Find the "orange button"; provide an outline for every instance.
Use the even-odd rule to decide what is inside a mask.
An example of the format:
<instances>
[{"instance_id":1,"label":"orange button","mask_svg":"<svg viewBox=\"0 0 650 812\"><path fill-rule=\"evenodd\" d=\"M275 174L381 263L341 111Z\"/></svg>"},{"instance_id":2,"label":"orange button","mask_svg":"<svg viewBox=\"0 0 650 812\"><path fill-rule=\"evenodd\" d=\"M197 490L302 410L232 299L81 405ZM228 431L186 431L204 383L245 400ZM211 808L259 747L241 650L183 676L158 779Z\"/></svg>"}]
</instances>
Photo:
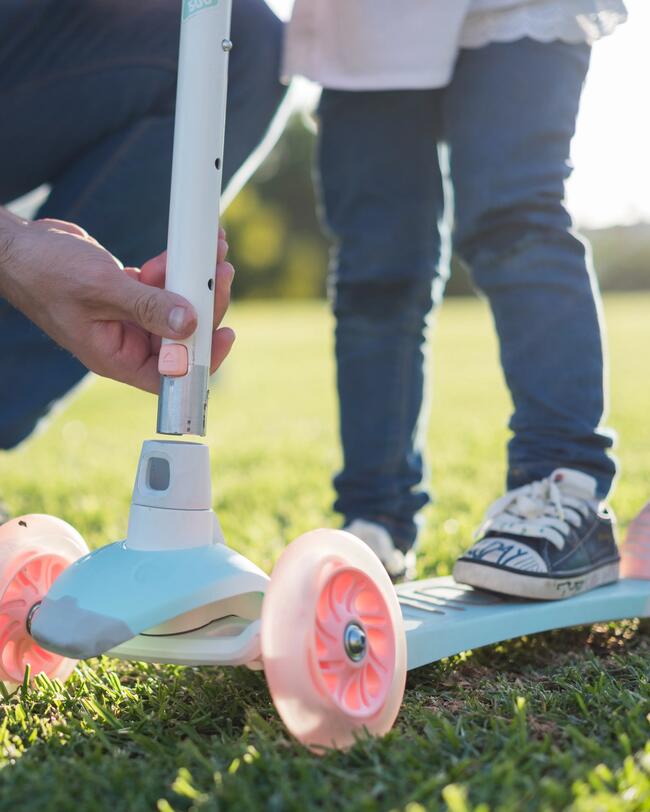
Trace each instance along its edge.
<instances>
[{"instance_id":1,"label":"orange button","mask_svg":"<svg viewBox=\"0 0 650 812\"><path fill-rule=\"evenodd\" d=\"M188 373L189 365L188 350L184 345L176 344L163 344L160 351L158 368L161 375L171 377L183 377Z\"/></svg>"}]
</instances>

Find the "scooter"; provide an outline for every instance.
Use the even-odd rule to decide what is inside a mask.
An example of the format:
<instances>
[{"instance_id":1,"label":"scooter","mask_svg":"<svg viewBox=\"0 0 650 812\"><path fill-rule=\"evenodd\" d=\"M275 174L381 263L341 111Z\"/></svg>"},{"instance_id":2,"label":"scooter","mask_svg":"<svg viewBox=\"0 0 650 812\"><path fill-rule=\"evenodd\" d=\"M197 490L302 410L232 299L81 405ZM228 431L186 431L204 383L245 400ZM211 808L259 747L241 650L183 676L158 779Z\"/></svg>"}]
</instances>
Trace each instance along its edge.
<instances>
[{"instance_id":1,"label":"scooter","mask_svg":"<svg viewBox=\"0 0 650 812\"><path fill-rule=\"evenodd\" d=\"M621 618L650 616L650 544L638 543L624 550L623 581L568 600L546 603L507 599L459 585L449 578L424 580L394 588L381 563L365 544L341 530L315 530L288 545L270 576L226 545L212 502L209 451L204 444L179 440L153 440L144 442L135 480L126 539L90 552L83 538L66 522L44 515L23 516L0 527L0 678L9 688L23 682L26 669L65 681L79 660L103 654L120 659L189 665L238 666L264 670L275 706L292 735L318 753L327 747L349 748L362 732L381 736L391 729L401 706L407 670L469 649L544 630ZM183 0L166 287L190 300L198 314L198 331L185 342L164 341L160 354L161 390L158 403L158 434L170 436L205 436L214 288L223 156L231 0Z\"/></svg>"}]
</instances>

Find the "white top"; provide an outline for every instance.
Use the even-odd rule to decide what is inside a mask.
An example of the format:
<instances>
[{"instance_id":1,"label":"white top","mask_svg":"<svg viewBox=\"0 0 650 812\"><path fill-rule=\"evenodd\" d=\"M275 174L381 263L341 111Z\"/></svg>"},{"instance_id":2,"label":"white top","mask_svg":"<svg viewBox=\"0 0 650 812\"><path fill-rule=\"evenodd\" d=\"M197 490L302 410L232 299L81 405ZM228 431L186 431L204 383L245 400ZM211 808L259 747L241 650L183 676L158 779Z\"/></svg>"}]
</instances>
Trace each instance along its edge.
<instances>
[{"instance_id":1,"label":"white top","mask_svg":"<svg viewBox=\"0 0 650 812\"><path fill-rule=\"evenodd\" d=\"M432 88L445 86L450 80L459 49L481 47L491 42L506 42L528 37L544 42L554 40L591 43L610 32L627 17L623 0L396 0L296 0L286 40L284 72L286 76L301 75L332 89L359 90Z\"/></svg>"}]
</instances>

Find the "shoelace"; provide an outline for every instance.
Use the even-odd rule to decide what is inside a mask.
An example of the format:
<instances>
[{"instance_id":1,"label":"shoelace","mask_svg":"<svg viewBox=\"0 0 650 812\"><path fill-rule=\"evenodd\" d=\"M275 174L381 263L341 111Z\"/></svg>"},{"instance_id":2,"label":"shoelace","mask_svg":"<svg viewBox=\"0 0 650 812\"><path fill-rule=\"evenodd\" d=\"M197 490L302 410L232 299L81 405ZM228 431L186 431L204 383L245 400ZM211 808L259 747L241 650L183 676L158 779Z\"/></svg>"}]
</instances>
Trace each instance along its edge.
<instances>
[{"instance_id":1,"label":"shoelace","mask_svg":"<svg viewBox=\"0 0 650 812\"><path fill-rule=\"evenodd\" d=\"M488 509L484 522L477 532L477 537L481 537L489 531L505 532L524 536L545 538L560 550L564 548L567 535L572 527L578 527L589 514L590 508L587 501L565 495L551 478L546 478L511 491L493 503Z\"/></svg>"}]
</instances>

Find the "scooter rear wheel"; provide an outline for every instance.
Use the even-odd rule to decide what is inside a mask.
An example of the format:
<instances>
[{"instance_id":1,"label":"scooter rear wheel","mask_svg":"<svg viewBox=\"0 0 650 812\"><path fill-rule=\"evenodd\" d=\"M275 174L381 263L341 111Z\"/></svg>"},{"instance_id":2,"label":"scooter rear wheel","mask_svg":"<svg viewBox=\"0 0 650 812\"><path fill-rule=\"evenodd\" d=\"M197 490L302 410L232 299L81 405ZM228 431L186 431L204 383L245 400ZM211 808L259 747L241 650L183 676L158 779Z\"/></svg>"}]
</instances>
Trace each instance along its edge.
<instances>
[{"instance_id":1,"label":"scooter rear wheel","mask_svg":"<svg viewBox=\"0 0 650 812\"><path fill-rule=\"evenodd\" d=\"M0 679L10 691L24 679L25 669L29 665L32 676L42 673L65 682L74 669L77 661L43 650L28 633L29 615L64 569L90 551L76 529L59 519L43 515L30 515L14 519L0 527Z\"/></svg>"},{"instance_id":2,"label":"scooter rear wheel","mask_svg":"<svg viewBox=\"0 0 650 812\"><path fill-rule=\"evenodd\" d=\"M268 685L276 707L289 731L302 743L317 752L329 747L344 748L350 747L364 730L373 735L383 735L391 729L401 706L406 678L406 642L401 612L394 588L380 561L367 546L350 534L341 531L319 530L304 535L287 547L275 568L263 603L261 637L262 654Z\"/></svg>"}]
</instances>

